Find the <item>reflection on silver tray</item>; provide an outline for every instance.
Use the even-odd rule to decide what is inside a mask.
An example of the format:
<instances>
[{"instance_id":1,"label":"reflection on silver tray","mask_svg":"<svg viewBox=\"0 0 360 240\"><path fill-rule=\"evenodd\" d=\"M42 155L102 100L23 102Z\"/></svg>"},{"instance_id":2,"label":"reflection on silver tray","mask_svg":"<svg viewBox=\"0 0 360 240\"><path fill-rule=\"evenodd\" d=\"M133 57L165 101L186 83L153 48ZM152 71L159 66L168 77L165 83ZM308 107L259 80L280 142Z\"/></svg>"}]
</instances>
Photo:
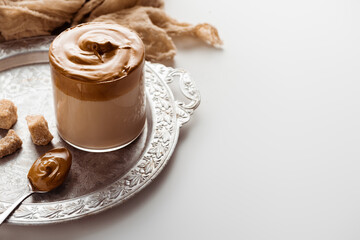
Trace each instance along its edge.
<instances>
[{"instance_id":1,"label":"reflection on silver tray","mask_svg":"<svg viewBox=\"0 0 360 240\"><path fill-rule=\"evenodd\" d=\"M62 186L50 193L34 195L25 201L7 221L18 224L43 224L71 220L99 212L121 203L138 192L155 178L168 161L177 143L179 128L190 120L190 116L200 103L200 95L188 73L183 70L170 68L160 64L146 63L145 72L147 100L147 123L143 133L137 140L125 148L113 152L100 154L84 152L73 148L61 140L57 133L53 111L52 93L47 55L48 47L53 37L41 37L9 42L0 44L0 99L5 98L11 99L18 107L18 121L13 128L23 140L23 145L22 149L0 161L0 212L4 211L22 192L26 186L26 175L32 163L42 154L54 147L66 146L73 154L73 164L70 174ZM27 114L43 114L48 121L50 130L54 136L52 143L47 146L41 147L32 144L25 120ZM178 78L181 91L190 102L187 103L175 100L173 94L167 84ZM1 137L6 134L6 130L0 130Z\"/></svg>"}]
</instances>

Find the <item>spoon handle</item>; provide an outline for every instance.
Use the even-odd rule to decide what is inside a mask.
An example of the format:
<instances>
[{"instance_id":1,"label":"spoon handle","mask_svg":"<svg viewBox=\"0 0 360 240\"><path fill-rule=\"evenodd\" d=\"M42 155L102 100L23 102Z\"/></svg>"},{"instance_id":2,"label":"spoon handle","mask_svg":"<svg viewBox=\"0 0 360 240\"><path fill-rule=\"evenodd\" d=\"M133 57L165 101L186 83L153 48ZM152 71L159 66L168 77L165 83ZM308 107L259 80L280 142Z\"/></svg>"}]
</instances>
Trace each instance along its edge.
<instances>
[{"instance_id":1,"label":"spoon handle","mask_svg":"<svg viewBox=\"0 0 360 240\"><path fill-rule=\"evenodd\" d=\"M23 201L33 193L34 193L31 189L27 189L27 191L18 199L7 209L0 215L0 226L7 218L21 203Z\"/></svg>"}]
</instances>

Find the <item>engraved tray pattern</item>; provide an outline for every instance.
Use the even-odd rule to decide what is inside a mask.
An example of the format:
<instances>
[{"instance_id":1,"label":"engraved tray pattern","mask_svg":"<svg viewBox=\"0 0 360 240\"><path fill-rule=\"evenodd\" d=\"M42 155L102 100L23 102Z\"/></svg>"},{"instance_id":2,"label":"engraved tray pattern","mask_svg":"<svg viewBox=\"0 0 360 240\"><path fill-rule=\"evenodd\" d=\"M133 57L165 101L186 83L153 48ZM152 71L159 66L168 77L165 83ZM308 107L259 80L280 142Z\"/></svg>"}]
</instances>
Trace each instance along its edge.
<instances>
[{"instance_id":1,"label":"engraved tray pattern","mask_svg":"<svg viewBox=\"0 0 360 240\"><path fill-rule=\"evenodd\" d=\"M72 220L102 211L123 202L138 192L155 178L164 167L169 159L176 145L180 127L190 120L191 115L200 103L200 94L189 74L184 70L167 67L163 65L146 62L145 71L145 80L147 100L147 123L144 131L136 141L125 148L114 152L98 154L84 152L73 148L61 140L56 131L55 119L53 111L52 93L49 68L47 56L47 51L53 37L38 37L15 41L7 42L0 44L0 98L7 98L13 100L18 107L18 121L13 127L23 141L22 149L0 161L0 212L5 211L12 201L22 193L26 186L26 174L33 162L41 155L53 147L66 146L73 153L73 165L68 177L62 186L47 194L35 194L28 199L8 218L8 222L18 224L45 224ZM49 146L36 146L32 144L25 120L25 116L31 114L43 114L48 121L50 130L55 137ZM189 101L185 102L174 99L174 96L168 84L178 79L181 92ZM0 130L0 136L6 135L7 130Z\"/></svg>"}]
</instances>

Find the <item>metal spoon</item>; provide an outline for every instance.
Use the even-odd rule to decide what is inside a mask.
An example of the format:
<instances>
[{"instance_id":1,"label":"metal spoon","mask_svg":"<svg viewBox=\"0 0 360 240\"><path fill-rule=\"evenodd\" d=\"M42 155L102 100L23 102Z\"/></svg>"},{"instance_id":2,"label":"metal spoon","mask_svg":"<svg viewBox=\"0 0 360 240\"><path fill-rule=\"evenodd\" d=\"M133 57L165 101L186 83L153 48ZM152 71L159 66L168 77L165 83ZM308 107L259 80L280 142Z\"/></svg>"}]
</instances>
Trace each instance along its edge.
<instances>
[{"instance_id":1,"label":"metal spoon","mask_svg":"<svg viewBox=\"0 0 360 240\"><path fill-rule=\"evenodd\" d=\"M18 199L7 209L0 215L0 225L4 222L13 211L27 198L34 193L46 193L49 191L35 191L29 181L28 186L24 194Z\"/></svg>"},{"instance_id":2,"label":"metal spoon","mask_svg":"<svg viewBox=\"0 0 360 240\"><path fill-rule=\"evenodd\" d=\"M71 166L72 160L72 156L70 152L65 148L56 148L47 152L35 161L29 171L27 176L29 183L25 193L7 209L0 215L0 226L7 218L17 207L23 201L33 193L46 193L56 188L61 185L68 174Z\"/></svg>"}]
</instances>

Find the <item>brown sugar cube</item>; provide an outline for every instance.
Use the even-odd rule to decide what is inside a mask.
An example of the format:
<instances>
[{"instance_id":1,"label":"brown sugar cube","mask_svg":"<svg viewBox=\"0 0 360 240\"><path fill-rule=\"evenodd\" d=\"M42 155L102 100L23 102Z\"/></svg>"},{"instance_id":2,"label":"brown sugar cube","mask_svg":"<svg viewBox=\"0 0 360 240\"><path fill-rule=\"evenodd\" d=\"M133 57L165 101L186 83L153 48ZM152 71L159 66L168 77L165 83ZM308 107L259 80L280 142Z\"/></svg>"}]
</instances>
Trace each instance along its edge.
<instances>
[{"instance_id":1,"label":"brown sugar cube","mask_svg":"<svg viewBox=\"0 0 360 240\"><path fill-rule=\"evenodd\" d=\"M37 145L47 145L53 138L53 137L49 130L47 121L45 120L44 116L40 115L31 115L33 116L28 116L26 117L27 123L31 136L33 143Z\"/></svg>"},{"instance_id":2,"label":"brown sugar cube","mask_svg":"<svg viewBox=\"0 0 360 240\"><path fill-rule=\"evenodd\" d=\"M12 101L6 99L2 99L1 101L0 99L0 128L6 129L10 129L14 124L17 120L17 108Z\"/></svg>"},{"instance_id":3,"label":"brown sugar cube","mask_svg":"<svg viewBox=\"0 0 360 240\"><path fill-rule=\"evenodd\" d=\"M22 144L22 140L19 137L14 130L10 129L7 134L4 138L0 139L0 158L13 153L18 149L20 148Z\"/></svg>"}]
</instances>

